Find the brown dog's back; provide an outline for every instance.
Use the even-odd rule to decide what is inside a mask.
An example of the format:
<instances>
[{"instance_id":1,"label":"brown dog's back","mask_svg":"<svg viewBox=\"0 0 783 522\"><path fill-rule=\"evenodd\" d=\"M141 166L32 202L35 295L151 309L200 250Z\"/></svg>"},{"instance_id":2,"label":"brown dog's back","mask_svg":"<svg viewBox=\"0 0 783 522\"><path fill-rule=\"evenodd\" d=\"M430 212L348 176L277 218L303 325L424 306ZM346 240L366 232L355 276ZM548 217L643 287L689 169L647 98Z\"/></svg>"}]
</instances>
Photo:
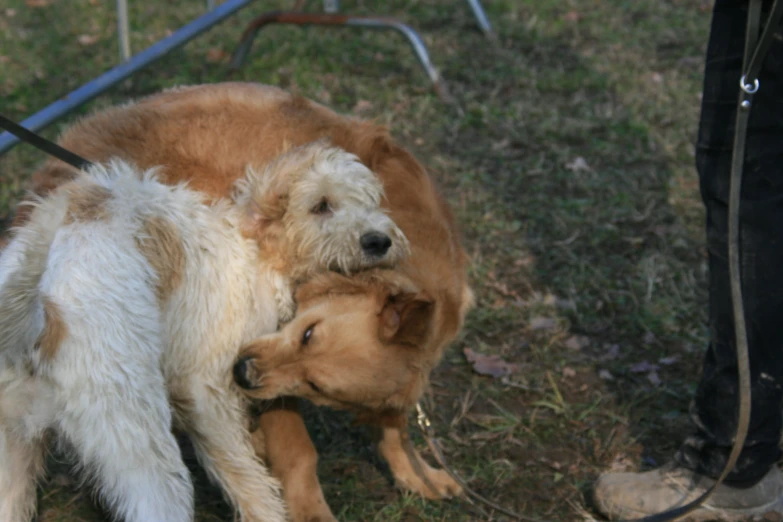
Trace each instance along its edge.
<instances>
[{"instance_id":1,"label":"brown dog's back","mask_svg":"<svg viewBox=\"0 0 783 522\"><path fill-rule=\"evenodd\" d=\"M428 342L423 347L423 364L428 371L440 360L444 348L456 335L472 302L472 294L466 280L466 255L461 246L452 214L423 168L415 158L391 139L386 129L373 123L343 116L304 98L291 95L277 88L255 84L226 83L173 89L128 105L112 108L84 119L67 130L58 141L61 145L93 161L102 162L118 155L144 169L162 165L161 179L168 183L187 181L191 187L215 198L227 197L234 182L244 174L247 165L261 167L289 147L328 138L336 145L356 155L383 180L387 200L384 205L410 241L413 253L398 269L435 299L436 308ZM53 159L35 173L33 180L36 193L43 194L73 176L75 170ZM20 213L17 222L25 218Z\"/></svg>"}]
</instances>

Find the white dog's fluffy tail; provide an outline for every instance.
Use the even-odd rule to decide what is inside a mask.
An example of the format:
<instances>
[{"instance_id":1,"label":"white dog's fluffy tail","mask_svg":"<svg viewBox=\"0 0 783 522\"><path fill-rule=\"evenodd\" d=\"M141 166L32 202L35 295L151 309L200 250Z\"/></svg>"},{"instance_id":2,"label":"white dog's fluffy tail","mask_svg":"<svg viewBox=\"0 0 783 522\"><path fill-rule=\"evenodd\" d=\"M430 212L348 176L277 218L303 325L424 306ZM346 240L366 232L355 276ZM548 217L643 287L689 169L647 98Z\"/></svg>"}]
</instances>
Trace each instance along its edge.
<instances>
[{"instance_id":1,"label":"white dog's fluffy tail","mask_svg":"<svg viewBox=\"0 0 783 522\"><path fill-rule=\"evenodd\" d=\"M40 333L43 325L43 309L39 286L41 280L46 269L50 246L66 215L68 200L64 195L55 195L47 200L31 203L35 208L28 223L15 231L15 236L0 255L0 360L4 359L8 362L16 360L32 346Z\"/></svg>"}]
</instances>

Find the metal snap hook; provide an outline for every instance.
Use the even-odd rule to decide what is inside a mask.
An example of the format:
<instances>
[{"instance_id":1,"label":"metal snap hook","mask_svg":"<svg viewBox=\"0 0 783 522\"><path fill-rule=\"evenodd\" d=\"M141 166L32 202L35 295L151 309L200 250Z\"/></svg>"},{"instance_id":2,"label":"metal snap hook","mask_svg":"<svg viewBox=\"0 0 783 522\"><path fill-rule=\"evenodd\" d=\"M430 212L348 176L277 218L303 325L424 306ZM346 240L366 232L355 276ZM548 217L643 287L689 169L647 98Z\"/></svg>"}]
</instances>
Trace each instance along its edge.
<instances>
[{"instance_id":1,"label":"metal snap hook","mask_svg":"<svg viewBox=\"0 0 783 522\"><path fill-rule=\"evenodd\" d=\"M759 88L759 80L754 78L753 84L747 83L746 80L746 75L743 75L740 80L740 86L743 91L748 94L753 94L757 92Z\"/></svg>"}]
</instances>

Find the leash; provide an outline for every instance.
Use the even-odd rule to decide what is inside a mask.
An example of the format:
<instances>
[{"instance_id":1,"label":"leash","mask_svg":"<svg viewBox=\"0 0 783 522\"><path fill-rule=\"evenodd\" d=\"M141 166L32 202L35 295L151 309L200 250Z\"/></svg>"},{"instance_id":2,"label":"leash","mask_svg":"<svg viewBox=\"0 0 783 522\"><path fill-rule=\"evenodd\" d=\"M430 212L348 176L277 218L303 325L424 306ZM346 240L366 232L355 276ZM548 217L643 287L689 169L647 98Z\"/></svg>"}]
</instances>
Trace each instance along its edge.
<instances>
[{"instance_id":1,"label":"leash","mask_svg":"<svg viewBox=\"0 0 783 522\"><path fill-rule=\"evenodd\" d=\"M17 124L4 116L0 115L0 127L15 135L19 139L30 144L44 152L78 169L83 170L93 165L93 163L72 152L61 147L55 143Z\"/></svg>"},{"instance_id":2,"label":"leash","mask_svg":"<svg viewBox=\"0 0 783 522\"><path fill-rule=\"evenodd\" d=\"M668 522L681 518L701 506L724 481L735 465L742 451L749 427L751 408L751 389L747 333L743 305L740 266L739 223L740 197L747 130L752 98L760 87L758 76L783 14L783 0L775 0L762 35L758 37L761 24L762 0L750 0L746 30L746 39L736 119L731 170L728 217L728 241L729 273L732 305L735 327L735 340L737 356L739 394L737 429L732 448L722 473L711 487L696 499L685 505L657 514L637 519L633 522ZM432 428L431 422L419 403L416 404L418 425L437 461L443 468L465 491L468 496L498 511L518 520L537 522L543 521L518 514L492 502L470 489L446 462Z\"/></svg>"}]
</instances>

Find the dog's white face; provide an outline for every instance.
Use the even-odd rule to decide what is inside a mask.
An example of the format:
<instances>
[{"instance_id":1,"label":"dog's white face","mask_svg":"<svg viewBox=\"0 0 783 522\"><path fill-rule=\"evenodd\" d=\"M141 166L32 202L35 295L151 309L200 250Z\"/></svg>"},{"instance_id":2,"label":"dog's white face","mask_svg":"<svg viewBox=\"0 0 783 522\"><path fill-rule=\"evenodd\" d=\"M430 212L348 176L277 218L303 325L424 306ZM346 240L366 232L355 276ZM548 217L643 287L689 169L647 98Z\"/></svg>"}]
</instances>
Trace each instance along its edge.
<instances>
[{"instance_id":1,"label":"dog's white face","mask_svg":"<svg viewBox=\"0 0 783 522\"><path fill-rule=\"evenodd\" d=\"M258 213L254 221L265 236L276 238L276 247L287 251L285 271L295 280L328 270L338 271L348 274L366 268L377 266L390 267L400 261L409 251L409 244L403 233L381 208L383 186L379 179L352 154L320 141L290 150L276 159L260 174L249 174L248 185ZM275 223L283 227L279 233L269 233Z\"/></svg>"},{"instance_id":2,"label":"dog's white face","mask_svg":"<svg viewBox=\"0 0 783 522\"><path fill-rule=\"evenodd\" d=\"M290 188L288 206L284 219L289 240L296 250L296 256L305 266L318 266L347 273L373 266L390 266L399 261L408 249L408 243L402 232L380 207L384 189L378 178L353 155L335 147L316 151L312 165Z\"/></svg>"}]
</instances>

